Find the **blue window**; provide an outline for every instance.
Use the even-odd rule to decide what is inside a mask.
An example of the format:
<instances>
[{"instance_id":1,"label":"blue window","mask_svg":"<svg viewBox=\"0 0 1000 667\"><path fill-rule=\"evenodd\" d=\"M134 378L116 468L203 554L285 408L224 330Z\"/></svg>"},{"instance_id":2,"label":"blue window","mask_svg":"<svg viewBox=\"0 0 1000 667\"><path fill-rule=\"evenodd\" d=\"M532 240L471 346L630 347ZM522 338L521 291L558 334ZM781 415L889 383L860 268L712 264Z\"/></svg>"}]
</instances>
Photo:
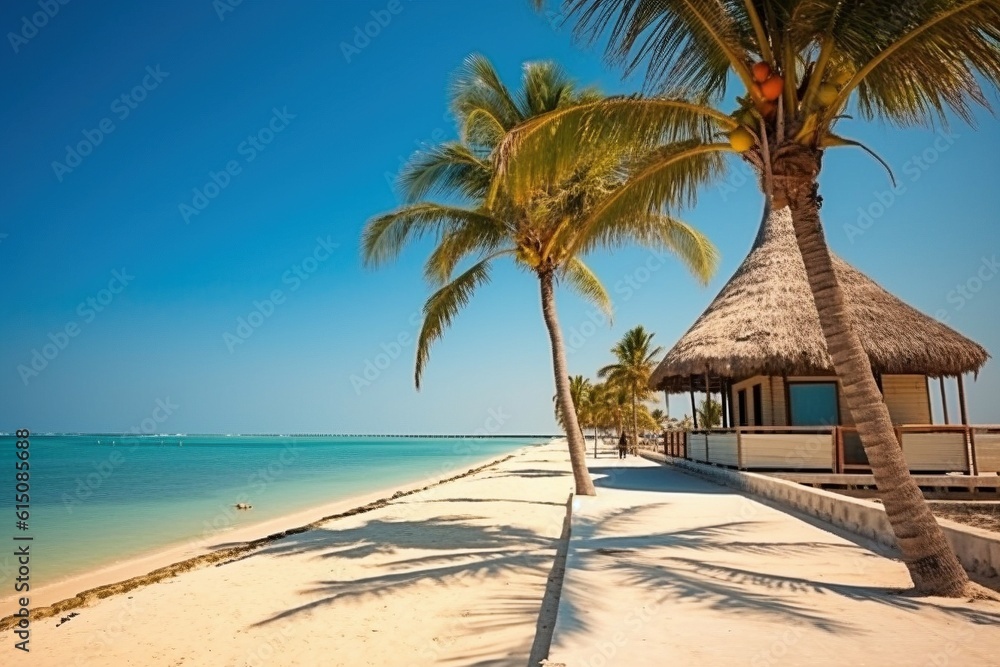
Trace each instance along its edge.
<instances>
[{"instance_id":1,"label":"blue window","mask_svg":"<svg viewBox=\"0 0 1000 667\"><path fill-rule=\"evenodd\" d=\"M807 383L789 383L790 421L791 426L831 426L840 424L837 391L837 384L832 382L809 382Z\"/></svg>"}]
</instances>

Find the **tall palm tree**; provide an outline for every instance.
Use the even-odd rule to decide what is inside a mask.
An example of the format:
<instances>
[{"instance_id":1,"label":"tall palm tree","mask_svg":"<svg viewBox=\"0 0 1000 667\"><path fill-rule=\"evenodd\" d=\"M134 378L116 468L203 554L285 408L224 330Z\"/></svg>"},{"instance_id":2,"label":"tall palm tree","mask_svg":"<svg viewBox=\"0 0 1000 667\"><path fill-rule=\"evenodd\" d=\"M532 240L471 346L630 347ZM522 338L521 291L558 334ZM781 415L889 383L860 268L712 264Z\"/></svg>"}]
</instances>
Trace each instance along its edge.
<instances>
[{"instance_id":1,"label":"tall palm tree","mask_svg":"<svg viewBox=\"0 0 1000 667\"><path fill-rule=\"evenodd\" d=\"M989 106L980 81L995 88L1000 80L1000 0L899 0L891 3L845 0L565 0L564 6L577 21L577 35L592 39L608 34L607 56L630 72L645 67L647 89L663 96L649 99L634 97L583 106L574 114L557 114L511 133L500 150L501 170L517 171L519 182L527 182L535 169L554 177L566 158L551 143L579 147L581 134L609 146L630 141L657 147L645 169L593 214L595 219L653 205L679 192L691 191L705 165L723 153L737 153L756 170L765 200L765 216L790 215L830 354L896 538L918 593L961 596L969 581L909 473L863 346L850 324L819 217L818 179L825 149L848 146L868 148L833 131L851 102L865 120L881 119L899 127L948 121L949 112L970 123L974 105ZM720 105L733 79L744 93L729 114ZM547 135L545 156L531 137L544 129Z\"/></svg>"},{"instance_id":2,"label":"tall palm tree","mask_svg":"<svg viewBox=\"0 0 1000 667\"><path fill-rule=\"evenodd\" d=\"M530 63L524 66L520 90L510 93L489 61L479 55L468 58L452 89L452 107L459 123L460 141L446 143L418 156L406 166L400 178L408 202L398 209L369 220L363 233L362 251L366 265L377 266L396 258L408 241L432 234L438 241L426 264L425 275L436 290L424 305L424 320L417 340L415 382L418 390L432 343L442 335L460 309L468 303L477 288L488 282L494 261L504 258L537 278L544 321L549 335L559 409L564 418L577 494L594 495L594 487L586 468L585 449L572 400L563 339L556 312L555 285L565 285L610 314L611 308L607 292L582 259L586 253L634 244L672 252L704 283L716 265L716 250L699 232L655 209L586 229L577 223L623 183L624 154L585 155L557 181L537 179L514 197L496 176L494 154L508 130L533 118L595 98L593 92L581 91L552 63ZM459 263L472 259L474 264L455 276ZM430 194L441 195L448 204L424 200Z\"/></svg>"},{"instance_id":3,"label":"tall palm tree","mask_svg":"<svg viewBox=\"0 0 1000 667\"><path fill-rule=\"evenodd\" d=\"M657 358L662 352L662 347L652 347L653 333L647 332L639 325L625 333L623 337L611 350L617 359L616 363L601 368L598 372L599 377L604 378L626 390L631 401L632 433L634 442L638 443L639 423L639 406L641 402L647 400L652 392L649 388L649 380L658 362Z\"/></svg>"}]
</instances>

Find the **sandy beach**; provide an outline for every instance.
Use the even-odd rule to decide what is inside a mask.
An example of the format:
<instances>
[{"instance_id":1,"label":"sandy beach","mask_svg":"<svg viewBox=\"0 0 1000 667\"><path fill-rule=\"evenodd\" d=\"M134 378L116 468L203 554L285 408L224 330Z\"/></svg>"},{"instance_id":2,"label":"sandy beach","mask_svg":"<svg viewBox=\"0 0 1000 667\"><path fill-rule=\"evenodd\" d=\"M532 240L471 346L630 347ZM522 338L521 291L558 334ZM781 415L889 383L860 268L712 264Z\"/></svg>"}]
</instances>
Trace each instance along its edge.
<instances>
[{"instance_id":1,"label":"sandy beach","mask_svg":"<svg viewBox=\"0 0 1000 667\"><path fill-rule=\"evenodd\" d=\"M32 622L30 656L15 651L12 631L0 632L0 657L31 665L277 665L509 667L544 664L563 667L659 664L660 660L680 665L878 664L893 665L990 664L1000 645L995 628L1000 621L1000 602L900 595L911 585L904 564L877 545L755 498L637 457L620 460L610 451L587 461L599 492L596 498L575 497L564 440L529 448L468 474L262 544L258 548ZM218 551L240 544L232 540L209 545Z\"/></svg>"},{"instance_id":2,"label":"sandy beach","mask_svg":"<svg viewBox=\"0 0 1000 667\"><path fill-rule=\"evenodd\" d=\"M219 550L219 544L248 543L284 531L311 524L323 518L349 512L387 498L396 493L410 493L426 487L439 484L457 475L463 475L477 468L505 458L494 456L482 458L467 456L459 463L438 474L408 483L385 486L370 492L343 498L247 525L216 531L209 535L164 548L160 548L73 576L31 589L31 607L36 608L51 605L75 596L79 593L144 575L155 570L207 555ZM17 596L9 594L6 589L0 597L0 619L17 611Z\"/></svg>"},{"instance_id":3,"label":"sandy beach","mask_svg":"<svg viewBox=\"0 0 1000 667\"><path fill-rule=\"evenodd\" d=\"M328 665L472 665L527 664L535 636L535 626L563 526L572 485L564 445L557 442L524 450L513 458L485 471L394 500L383 508L325 523L316 529L276 541L232 562L201 568L73 610L77 615L62 623L70 612L32 622L31 665L211 665L316 664L317 655ZM0 633L1 654L10 658L16 640L10 631ZM230 547L240 536L232 535L214 548ZM142 563L131 563L132 570L145 571Z\"/></svg>"}]
</instances>

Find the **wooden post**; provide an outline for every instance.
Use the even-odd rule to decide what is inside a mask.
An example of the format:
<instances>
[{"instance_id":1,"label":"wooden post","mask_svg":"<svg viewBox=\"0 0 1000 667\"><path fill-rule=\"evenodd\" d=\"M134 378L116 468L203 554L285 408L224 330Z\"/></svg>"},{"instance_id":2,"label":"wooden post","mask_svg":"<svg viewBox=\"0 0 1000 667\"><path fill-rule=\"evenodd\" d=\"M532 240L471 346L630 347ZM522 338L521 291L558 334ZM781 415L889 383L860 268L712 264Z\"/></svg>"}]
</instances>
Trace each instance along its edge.
<instances>
[{"instance_id":1,"label":"wooden post","mask_svg":"<svg viewBox=\"0 0 1000 667\"><path fill-rule=\"evenodd\" d=\"M950 424L947 405L946 393L945 390L944 376L940 376L939 380L940 392L942 404L943 412L944 424Z\"/></svg>"},{"instance_id":2,"label":"wooden post","mask_svg":"<svg viewBox=\"0 0 1000 667\"><path fill-rule=\"evenodd\" d=\"M835 433L836 459L836 466L835 473L840 474L844 474L844 450L843 427L838 425L834 427Z\"/></svg>"},{"instance_id":3,"label":"wooden post","mask_svg":"<svg viewBox=\"0 0 1000 667\"><path fill-rule=\"evenodd\" d=\"M722 426L725 428L732 426L728 419L728 398L726 390L726 382L724 378L720 378L720 397L722 421Z\"/></svg>"},{"instance_id":4,"label":"wooden post","mask_svg":"<svg viewBox=\"0 0 1000 667\"><path fill-rule=\"evenodd\" d=\"M730 427L738 426L735 411L735 407L732 398L732 380L728 379L726 383L728 414L728 422Z\"/></svg>"},{"instance_id":5,"label":"wooden post","mask_svg":"<svg viewBox=\"0 0 1000 667\"><path fill-rule=\"evenodd\" d=\"M704 374L705 392L705 396L706 404L711 401L710 382L709 375L707 371ZM714 426L711 424L706 424L704 428L711 428Z\"/></svg>"},{"instance_id":6,"label":"wooden post","mask_svg":"<svg viewBox=\"0 0 1000 667\"><path fill-rule=\"evenodd\" d=\"M960 408L961 422L964 425L968 425L967 408L964 387L963 377L960 373L957 377Z\"/></svg>"},{"instance_id":7,"label":"wooden post","mask_svg":"<svg viewBox=\"0 0 1000 667\"><path fill-rule=\"evenodd\" d=\"M974 436L973 430L969 427L963 375L957 375L961 422L965 426L969 444L970 470L970 474L974 475L977 474L978 466L976 462L976 458Z\"/></svg>"},{"instance_id":8,"label":"wooden post","mask_svg":"<svg viewBox=\"0 0 1000 667\"><path fill-rule=\"evenodd\" d=\"M694 395L694 391L693 380L694 376L693 375L689 377L689 385L693 424L695 429L699 428L698 427L698 419L695 399Z\"/></svg>"},{"instance_id":9,"label":"wooden post","mask_svg":"<svg viewBox=\"0 0 1000 667\"><path fill-rule=\"evenodd\" d=\"M737 447L737 469L744 469L743 458L743 451L742 444L741 429L737 427L736 429Z\"/></svg>"}]
</instances>

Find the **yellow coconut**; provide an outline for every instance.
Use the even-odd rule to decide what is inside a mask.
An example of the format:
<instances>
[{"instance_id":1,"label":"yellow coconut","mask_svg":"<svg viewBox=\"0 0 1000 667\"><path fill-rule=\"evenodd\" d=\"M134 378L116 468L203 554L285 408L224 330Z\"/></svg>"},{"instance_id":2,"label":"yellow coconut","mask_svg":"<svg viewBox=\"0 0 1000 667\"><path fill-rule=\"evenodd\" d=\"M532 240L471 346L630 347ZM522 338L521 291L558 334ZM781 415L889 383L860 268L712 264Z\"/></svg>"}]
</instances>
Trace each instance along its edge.
<instances>
[{"instance_id":1,"label":"yellow coconut","mask_svg":"<svg viewBox=\"0 0 1000 667\"><path fill-rule=\"evenodd\" d=\"M821 107L827 107L834 103L837 98L839 93L837 87L830 83L822 83L818 88L816 98Z\"/></svg>"},{"instance_id":2,"label":"yellow coconut","mask_svg":"<svg viewBox=\"0 0 1000 667\"><path fill-rule=\"evenodd\" d=\"M736 151L741 153L746 151L753 147L755 143L753 135L747 129L740 127L729 133L730 146Z\"/></svg>"},{"instance_id":3,"label":"yellow coconut","mask_svg":"<svg viewBox=\"0 0 1000 667\"><path fill-rule=\"evenodd\" d=\"M853 73L849 67L842 67L832 74L828 79L831 84L838 87L841 87L847 84L853 76Z\"/></svg>"}]
</instances>

